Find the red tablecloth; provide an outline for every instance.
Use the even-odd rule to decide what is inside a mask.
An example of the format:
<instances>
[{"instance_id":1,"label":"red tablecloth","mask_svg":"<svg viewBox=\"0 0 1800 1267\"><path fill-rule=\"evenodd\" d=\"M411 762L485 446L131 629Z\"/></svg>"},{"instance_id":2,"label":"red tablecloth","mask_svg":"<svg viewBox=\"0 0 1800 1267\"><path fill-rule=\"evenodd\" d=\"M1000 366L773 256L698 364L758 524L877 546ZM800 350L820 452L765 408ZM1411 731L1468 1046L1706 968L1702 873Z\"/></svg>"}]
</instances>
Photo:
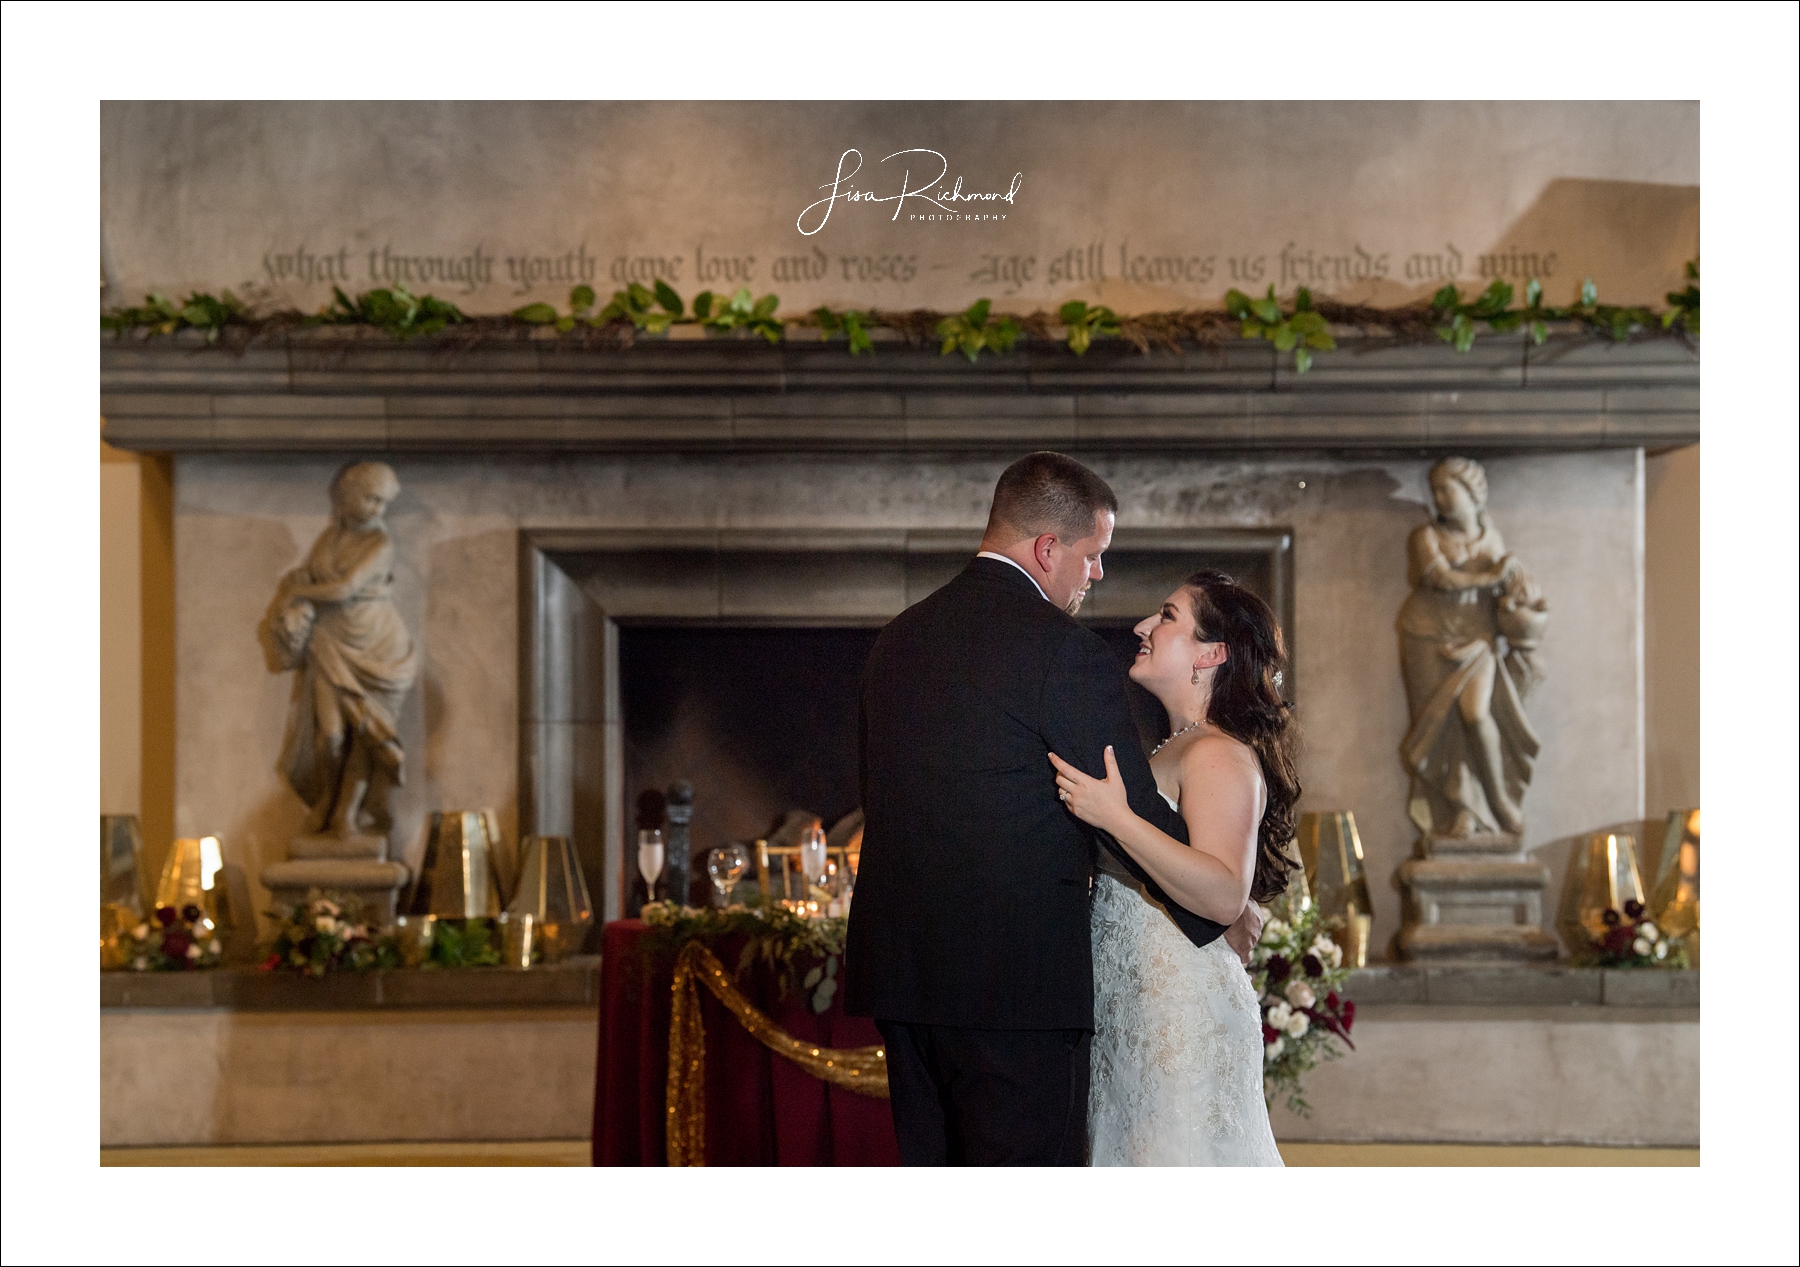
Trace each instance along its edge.
<instances>
[{"instance_id":1,"label":"red tablecloth","mask_svg":"<svg viewBox=\"0 0 1800 1267\"><path fill-rule=\"evenodd\" d=\"M703 987L698 991L706 1036L706 1161L709 1166L753 1165L844 1166L900 1164L888 1101L835 1088L766 1049ZM648 960L639 944L647 929L641 920L620 920L604 927L597 1080L592 1148L594 1165L666 1165L665 1100L673 959ZM845 1048L881 1043L872 1020L845 1016L837 1000L823 1015L814 1015L802 990L778 1000L771 972L756 969L738 974L738 984L751 1002L791 1034L822 1046ZM722 944L713 948L727 968L736 971L741 945Z\"/></svg>"}]
</instances>

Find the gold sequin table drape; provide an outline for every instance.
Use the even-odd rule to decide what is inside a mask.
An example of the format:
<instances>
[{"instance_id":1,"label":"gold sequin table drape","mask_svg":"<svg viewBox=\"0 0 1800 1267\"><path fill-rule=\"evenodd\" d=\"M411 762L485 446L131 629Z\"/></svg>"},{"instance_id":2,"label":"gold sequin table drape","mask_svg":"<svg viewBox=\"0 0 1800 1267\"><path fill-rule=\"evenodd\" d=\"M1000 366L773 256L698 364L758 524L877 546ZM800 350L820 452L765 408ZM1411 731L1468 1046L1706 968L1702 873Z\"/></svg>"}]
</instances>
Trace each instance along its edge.
<instances>
[{"instance_id":1,"label":"gold sequin table drape","mask_svg":"<svg viewBox=\"0 0 1800 1267\"><path fill-rule=\"evenodd\" d=\"M644 953L645 924L630 919L605 926L593 1150L595 1165L898 1165L899 1159L887 1100L880 1037L871 1020L844 1016L836 999L823 1015L813 1015L803 990L780 995L772 973L760 967L737 973L742 941L689 942L680 955ZM681 1058L671 1067L671 1044Z\"/></svg>"}]
</instances>

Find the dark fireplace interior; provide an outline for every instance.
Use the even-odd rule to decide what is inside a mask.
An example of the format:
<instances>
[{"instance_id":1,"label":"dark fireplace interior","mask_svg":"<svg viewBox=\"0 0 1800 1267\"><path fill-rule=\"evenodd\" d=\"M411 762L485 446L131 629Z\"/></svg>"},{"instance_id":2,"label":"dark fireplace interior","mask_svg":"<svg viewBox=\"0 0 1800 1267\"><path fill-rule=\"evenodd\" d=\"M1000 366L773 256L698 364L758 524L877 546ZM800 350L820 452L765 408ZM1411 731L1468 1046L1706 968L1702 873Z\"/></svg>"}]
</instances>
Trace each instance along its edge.
<instances>
[{"instance_id":1,"label":"dark fireplace interior","mask_svg":"<svg viewBox=\"0 0 1800 1267\"><path fill-rule=\"evenodd\" d=\"M706 893L702 860L714 846L768 837L790 809L805 809L829 826L858 807L856 729L859 680L878 627L622 626L619 632L619 676L624 728L624 787L629 808L645 790L663 790L680 778L695 787L691 827L692 893ZM628 824L626 865L635 867L635 819ZM635 900L642 901L642 879L633 885Z\"/></svg>"},{"instance_id":2,"label":"dark fireplace interior","mask_svg":"<svg viewBox=\"0 0 1800 1267\"><path fill-rule=\"evenodd\" d=\"M804 809L830 826L859 807L856 741L857 698L863 666L879 630L871 627L654 625L622 627L618 636L626 805L632 814L641 794L686 778L695 789L691 834L691 891L697 900L707 892L702 859L716 845L768 837L792 809ZM1146 691L1129 684L1133 713L1145 745L1152 745L1168 733L1161 707ZM1086 622L1112 645L1123 673L1138 647L1129 623L1117 619ZM635 865L635 818L627 824L627 872ZM630 909L644 901L643 881L633 876Z\"/></svg>"}]
</instances>

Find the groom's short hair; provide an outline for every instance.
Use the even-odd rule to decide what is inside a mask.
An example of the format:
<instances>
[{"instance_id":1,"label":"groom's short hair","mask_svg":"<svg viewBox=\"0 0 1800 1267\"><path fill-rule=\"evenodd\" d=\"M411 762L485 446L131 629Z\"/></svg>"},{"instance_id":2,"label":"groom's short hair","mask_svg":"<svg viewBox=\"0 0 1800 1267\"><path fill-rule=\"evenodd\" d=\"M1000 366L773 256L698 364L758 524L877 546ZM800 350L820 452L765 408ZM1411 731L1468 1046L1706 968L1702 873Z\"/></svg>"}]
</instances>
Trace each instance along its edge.
<instances>
[{"instance_id":1,"label":"groom's short hair","mask_svg":"<svg viewBox=\"0 0 1800 1267\"><path fill-rule=\"evenodd\" d=\"M1039 451L1019 459L1004 471L996 486L987 529L988 536L998 536L1008 529L1020 539L1053 533L1066 543L1094 536L1096 515L1103 510L1118 513L1118 500L1105 481L1077 461L1054 451Z\"/></svg>"}]
</instances>

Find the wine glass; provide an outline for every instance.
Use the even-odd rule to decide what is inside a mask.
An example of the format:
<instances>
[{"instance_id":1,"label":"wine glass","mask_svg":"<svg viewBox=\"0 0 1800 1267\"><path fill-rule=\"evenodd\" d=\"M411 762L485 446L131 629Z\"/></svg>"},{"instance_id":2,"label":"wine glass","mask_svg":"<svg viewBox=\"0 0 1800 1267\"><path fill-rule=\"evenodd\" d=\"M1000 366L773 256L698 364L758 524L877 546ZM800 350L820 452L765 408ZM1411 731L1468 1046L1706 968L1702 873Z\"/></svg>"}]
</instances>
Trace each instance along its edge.
<instances>
[{"instance_id":1,"label":"wine glass","mask_svg":"<svg viewBox=\"0 0 1800 1267\"><path fill-rule=\"evenodd\" d=\"M638 833L638 849L637 862L639 871L646 883L646 902L656 901L656 885L665 867L665 848L661 829L641 829Z\"/></svg>"},{"instance_id":2,"label":"wine glass","mask_svg":"<svg viewBox=\"0 0 1800 1267\"><path fill-rule=\"evenodd\" d=\"M707 856L707 870L718 896L718 905L724 906L730 892L749 865L748 851L740 844L730 844L713 848Z\"/></svg>"},{"instance_id":3,"label":"wine glass","mask_svg":"<svg viewBox=\"0 0 1800 1267\"><path fill-rule=\"evenodd\" d=\"M827 863L827 837L821 826L815 824L802 832L799 841L799 865L808 887L804 900L812 900L812 891L820 886L824 876Z\"/></svg>"}]
</instances>

